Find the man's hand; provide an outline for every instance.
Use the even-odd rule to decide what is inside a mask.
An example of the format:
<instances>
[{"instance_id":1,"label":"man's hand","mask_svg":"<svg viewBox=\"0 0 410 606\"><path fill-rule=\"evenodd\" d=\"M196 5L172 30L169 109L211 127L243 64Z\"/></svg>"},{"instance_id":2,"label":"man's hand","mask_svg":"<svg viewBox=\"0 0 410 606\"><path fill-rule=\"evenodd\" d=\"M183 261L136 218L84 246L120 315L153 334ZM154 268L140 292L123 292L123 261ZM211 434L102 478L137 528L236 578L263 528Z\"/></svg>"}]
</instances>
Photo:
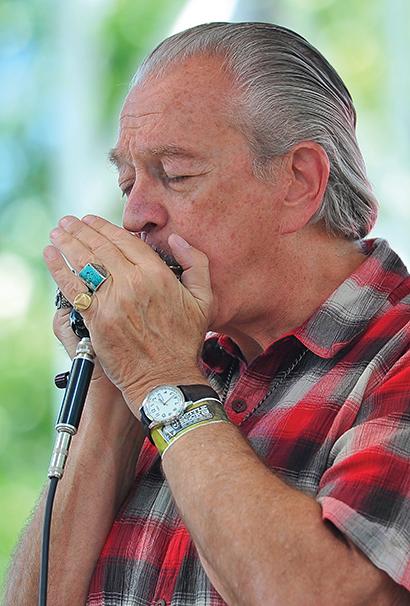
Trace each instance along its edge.
<instances>
[{"instance_id":1,"label":"man's hand","mask_svg":"<svg viewBox=\"0 0 410 606\"><path fill-rule=\"evenodd\" d=\"M88 216L81 221L73 217L64 217L57 228L51 232L52 247L45 248L45 259L48 267L58 285L69 301L73 302L76 295L87 290L81 279L71 271L65 260L78 272L88 263L101 264L110 272L110 276L96 293L90 308L82 313L91 337L95 352L107 376L122 393L135 414L142 399L148 390L159 382L199 382L204 380L197 366L211 311L212 300L207 257L173 233L168 242L170 250L184 270L181 284L155 251L134 235L98 217ZM68 350L72 347L66 340Z\"/></svg>"}]
</instances>

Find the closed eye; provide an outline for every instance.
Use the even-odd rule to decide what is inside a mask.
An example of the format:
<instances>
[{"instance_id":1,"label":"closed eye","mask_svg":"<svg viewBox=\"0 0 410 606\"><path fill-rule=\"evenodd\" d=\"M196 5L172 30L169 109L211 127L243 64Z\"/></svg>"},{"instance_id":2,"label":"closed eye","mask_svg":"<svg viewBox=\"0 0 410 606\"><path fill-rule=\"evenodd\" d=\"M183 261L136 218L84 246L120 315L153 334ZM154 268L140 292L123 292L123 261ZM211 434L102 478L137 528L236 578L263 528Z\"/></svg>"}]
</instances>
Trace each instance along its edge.
<instances>
[{"instance_id":1,"label":"closed eye","mask_svg":"<svg viewBox=\"0 0 410 606\"><path fill-rule=\"evenodd\" d=\"M126 197L128 198L132 190L133 186L133 185L123 188L121 188L121 194L122 198Z\"/></svg>"},{"instance_id":2,"label":"closed eye","mask_svg":"<svg viewBox=\"0 0 410 606\"><path fill-rule=\"evenodd\" d=\"M163 170L162 176L162 180L164 185L172 190L179 191L185 191L185 189L188 185L188 181L197 175L183 175L185 174L177 175L169 175Z\"/></svg>"},{"instance_id":3,"label":"closed eye","mask_svg":"<svg viewBox=\"0 0 410 606\"><path fill-rule=\"evenodd\" d=\"M182 181L191 177L191 175L180 175L182 176L168 177L167 176L167 181L171 183L177 183Z\"/></svg>"}]
</instances>

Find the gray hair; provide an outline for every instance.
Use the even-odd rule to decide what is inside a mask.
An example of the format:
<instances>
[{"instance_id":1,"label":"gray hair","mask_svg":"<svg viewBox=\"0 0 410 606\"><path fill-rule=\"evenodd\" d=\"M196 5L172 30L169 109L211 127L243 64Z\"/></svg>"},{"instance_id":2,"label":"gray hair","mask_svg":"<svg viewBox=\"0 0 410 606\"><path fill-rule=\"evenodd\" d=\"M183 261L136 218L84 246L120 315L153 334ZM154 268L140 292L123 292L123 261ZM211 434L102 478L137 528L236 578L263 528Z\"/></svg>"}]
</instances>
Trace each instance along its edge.
<instances>
[{"instance_id":1,"label":"gray hair","mask_svg":"<svg viewBox=\"0 0 410 606\"><path fill-rule=\"evenodd\" d=\"M238 94L230 104L230 118L246 137L254 158L254 173L259 179L270 179L273 161L284 156L298 143L305 141L317 142L326 151L330 164L330 173L326 191L320 206L310 222L324 221L329 234L355 239L363 238L370 232L377 218L378 204L367 178L365 165L356 138L356 114L351 96L338 74L321 54L301 36L285 28L271 23L213 23L200 25L166 39L146 58L132 81L132 86L150 78L159 78L172 67L195 55L201 55L220 58L223 68L231 75Z\"/></svg>"}]
</instances>

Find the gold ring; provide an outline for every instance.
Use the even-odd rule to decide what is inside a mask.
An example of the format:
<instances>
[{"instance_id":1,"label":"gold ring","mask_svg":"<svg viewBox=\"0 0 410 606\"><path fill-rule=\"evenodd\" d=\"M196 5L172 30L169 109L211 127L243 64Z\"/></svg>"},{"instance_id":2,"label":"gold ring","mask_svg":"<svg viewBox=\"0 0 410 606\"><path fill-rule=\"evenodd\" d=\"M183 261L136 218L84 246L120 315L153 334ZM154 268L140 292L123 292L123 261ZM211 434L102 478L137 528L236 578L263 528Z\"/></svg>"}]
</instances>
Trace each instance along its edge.
<instances>
[{"instance_id":1,"label":"gold ring","mask_svg":"<svg viewBox=\"0 0 410 606\"><path fill-rule=\"evenodd\" d=\"M88 293L79 293L75 298L73 304L74 309L78 312L81 312L87 310L91 305L93 301L93 296Z\"/></svg>"}]
</instances>

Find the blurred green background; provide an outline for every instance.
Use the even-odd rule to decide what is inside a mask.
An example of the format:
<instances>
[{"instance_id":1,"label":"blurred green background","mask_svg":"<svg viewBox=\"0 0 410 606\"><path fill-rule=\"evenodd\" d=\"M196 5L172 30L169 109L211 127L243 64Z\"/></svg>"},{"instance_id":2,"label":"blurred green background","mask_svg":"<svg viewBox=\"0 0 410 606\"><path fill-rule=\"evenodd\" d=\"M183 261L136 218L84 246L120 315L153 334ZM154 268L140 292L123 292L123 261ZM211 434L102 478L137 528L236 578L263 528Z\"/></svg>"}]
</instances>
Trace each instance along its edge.
<instances>
[{"instance_id":1,"label":"blurred green background","mask_svg":"<svg viewBox=\"0 0 410 606\"><path fill-rule=\"evenodd\" d=\"M342 75L355 100L359 118L358 133L371 180L381 203L380 219L373 235L385 236L408 264L410 257L409 229L410 225L410 2L403 0L197 0L0 0L0 576L2 580L14 544L45 480L54 437L54 423L62 394L52 385L55 372L69 369L69 362L54 339L51 326L54 307L54 286L42 262L42 250L48 243L48 233L62 214L98 213L115 222L121 223L121 200L116 188L116 176L106 159L108 149L115 144L118 114L131 78L141 59L154 45L171 32L205 21L246 20L272 21L295 29L320 49Z\"/></svg>"}]
</instances>

